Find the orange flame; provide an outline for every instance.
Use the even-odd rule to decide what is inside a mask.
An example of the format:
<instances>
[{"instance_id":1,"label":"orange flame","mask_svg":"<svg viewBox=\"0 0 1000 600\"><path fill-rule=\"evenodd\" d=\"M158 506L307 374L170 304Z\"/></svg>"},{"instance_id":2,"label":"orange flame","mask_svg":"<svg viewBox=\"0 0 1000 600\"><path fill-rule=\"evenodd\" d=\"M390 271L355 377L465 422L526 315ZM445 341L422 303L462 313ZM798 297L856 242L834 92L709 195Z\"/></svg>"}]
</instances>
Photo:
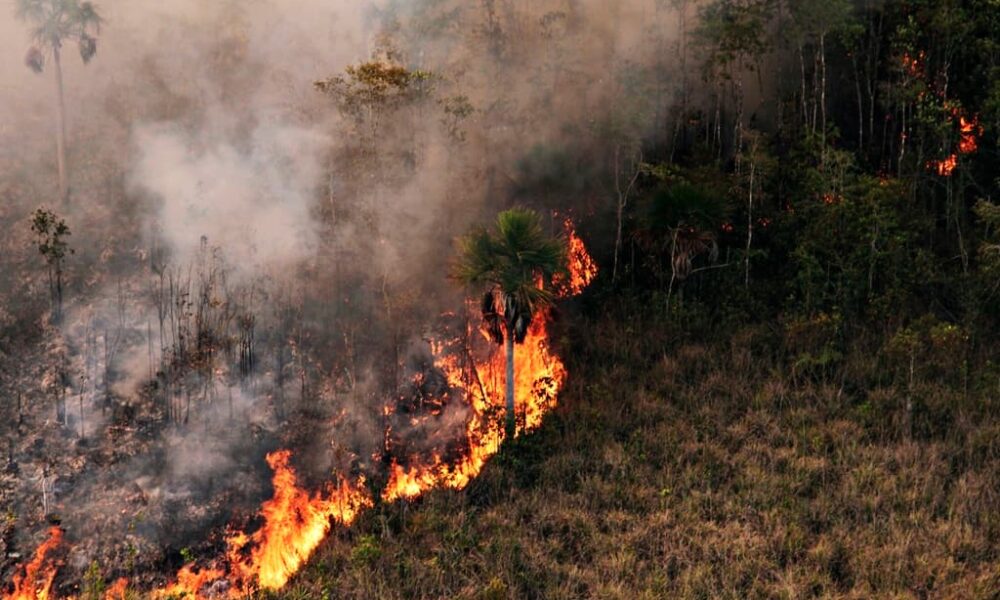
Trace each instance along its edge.
<instances>
[{"instance_id":1,"label":"orange flame","mask_svg":"<svg viewBox=\"0 0 1000 600\"><path fill-rule=\"evenodd\" d=\"M255 582L261 589L280 589L300 567L325 537L330 527L331 519L343 524L351 523L360 511L371 503L364 489L362 480L353 486L341 479L336 487L330 486L327 498L320 494L312 496L298 486L294 469L288 464L291 454L287 449L267 455L267 462L273 470L274 497L263 505L260 512L265 521L264 525L251 535L240 532L228 538L230 568L243 589L249 589ZM242 555L248 544L253 544L249 558L245 560Z\"/></svg>"},{"instance_id":2,"label":"orange flame","mask_svg":"<svg viewBox=\"0 0 1000 600\"><path fill-rule=\"evenodd\" d=\"M23 567L23 571L13 575L13 593L3 595L4 600L48 600L50 592L60 561L48 556L51 550L61 544L63 533L62 529L56 525L49 528L49 537L36 549L33 559Z\"/></svg>"},{"instance_id":3,"label":"orange flame","mask_svg":"<svg viewBox=\"0 0 1000 600\"><path fill-rule=\"evenodd\" d=\"M568 247L567 255L568 259L568 277L559 275L553 278L553 283L558 291L560 297L567 297L580 294L596 277L598 270L596 263L589 254L583 242L577 235L572 221L568 218L563 221Z\"/></svg>"},{"instance_id":4,"label":"orange flame","mask_svg":"<svg viewBox=\"0 0 1000 600\"><path fill-rule=\"evenodd\" d=\"M126 593L128 585L128 579L123 577L116 580L106 591L104 596L104 600L126 600Z\"/></svg>"},{"instance_id":5,"label":"orange flame","mask_svg":"<svg viewBox=\"0 0 1000 600\"><path fill-rule=\"evenodd\" d=\"M930 166L936 171L939 176L946 177L950 176L957 166L957 154L953 154L948 157L939 161L931 161Z\"/></svg>"},{"instance_id":6,"label":"orange flame","mask_svg":"<svg viewBox=\"0 0 1000 600\"><path fill-rule=\"evenodd\" d=\"M436 366L444 373L453 388L467 390L466 401L470 406L472 414L466 426L468 453L455 464L445 464L440 455L406 468L394 462L383 498L387 501L415 498L430 489L438 487L462 489L481 471L487 460L499 450L505 434L495 417L504 407L506 357L504 352L495 351L486 359L465 369L453 355L445 354L445 344L435 342L432 346ZM540 426L544 415L555 407L557 395L565 379L566 370L562 361L549 348L546 315L541 315L531 325L523 343L515 349L515 410L522 431L530 431Z\"/></svg>"},{"instance_id":7,"label":"orange flame","mask_svg":"<svg viewBox=\"0 0 1000 600\"><path fill-rule=\"evenodd\" d=\"M177 574L177 581L164 588L152 593L152 598L202 598L201 590L208 584L224 578L224 572L220 569L208 569L200 570L192 565L184 565Z\"/></svg>"},{"instance_id":8,"label":"orange flame","mask_svg":"<svg viewBox=\"0 0 1000 600\"><path fill-rule=\"evenodd\" d=\"M958 115L959 119L961 136L959 144L959 152L963 154L968 154L976 152L978 148L978 136L982 135L983 129L979 122L978 116L968 119L962 115Z\"/></svg>"}]
</instances>

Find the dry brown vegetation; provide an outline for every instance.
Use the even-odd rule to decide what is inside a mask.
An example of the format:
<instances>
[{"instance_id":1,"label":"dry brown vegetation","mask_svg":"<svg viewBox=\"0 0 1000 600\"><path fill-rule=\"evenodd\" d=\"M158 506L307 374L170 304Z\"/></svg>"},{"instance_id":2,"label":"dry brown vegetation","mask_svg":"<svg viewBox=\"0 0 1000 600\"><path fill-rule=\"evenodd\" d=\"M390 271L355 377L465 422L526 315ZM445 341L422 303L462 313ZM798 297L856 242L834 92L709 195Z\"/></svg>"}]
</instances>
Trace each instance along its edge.
<instances>
[{"instance_id":1,"label":"dry brown vegetation","mask_svg":"<svg viewBox=\"0 0 1000 600\"><path fill-rule=\"evenodd\" d=\"M779 339L765 327L744 329L727 341L705 344L684 339L676 328L651 318L631 322L602 317L574 320L566 344L571 377L560 408L537 433L504 450L466 492L434 492L415 505L385 505L334 537L280 598L847 598L995 598L1000 586L1000 422L987 388L968 395L937 385L934 404L945 407L953 426L910 439L902 429L903 395L895 390L851 391L836 378L793 382ZM873 362L860 353L849 358L855 376L872 374Z\"/></svg>"}]
</instances>

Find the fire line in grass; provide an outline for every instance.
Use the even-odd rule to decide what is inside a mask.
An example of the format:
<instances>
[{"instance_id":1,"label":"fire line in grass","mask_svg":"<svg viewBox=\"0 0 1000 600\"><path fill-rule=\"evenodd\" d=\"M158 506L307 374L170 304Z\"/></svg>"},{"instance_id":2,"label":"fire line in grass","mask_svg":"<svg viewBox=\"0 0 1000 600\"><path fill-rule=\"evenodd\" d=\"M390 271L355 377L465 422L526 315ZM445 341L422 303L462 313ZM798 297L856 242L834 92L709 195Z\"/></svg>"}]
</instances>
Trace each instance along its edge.
<instances>
[{"instance_id":1,"label":"fire line in grass","mask_svg":"<svg viewBox=\"0 0 1000 600\"><path fill-rule=\"evenodd\" d=\"M151 593L152 598L241 598L258 589L278 590L298 571L329 532L333 522L346 526L373 503L363 478L352 481L342 478L314 495L300 486L287 449L267 454L267 463L272 470L273 496L260 507L263 525L254 532L232 531L226 537L227 553L213 566L202 568L190 563L179 570L172 583ZM413 457L405 467L393 461L382 499L386 501L410 500L433 488L463 489L482 469L489 458L497 452L505 435L495 416L504 404L505 355L490 344L484 344L491 349L472 361L455 349L458 340L431 342L435 367L444 373L452 390L466 390L462 400L471 408L465 431L465 453L450 461L441 456ZM549 339L550 312L545 312L536 317L515 355L515 405L520 431L534 430L553 407L567 374L563 361L552 351ZM35 557L14 576L14 592L2 596L3 600L48 600L60 562L51 554L62 542L62 528L52 527L48 539L36 550ZM580 294L597 275L597 267L569 219L563 221L568 248L568 274L552 282L560 298ZM127 579L118 579L105 591L105 600L122 600L127 588Z\"/></svg>"}]
</instances>

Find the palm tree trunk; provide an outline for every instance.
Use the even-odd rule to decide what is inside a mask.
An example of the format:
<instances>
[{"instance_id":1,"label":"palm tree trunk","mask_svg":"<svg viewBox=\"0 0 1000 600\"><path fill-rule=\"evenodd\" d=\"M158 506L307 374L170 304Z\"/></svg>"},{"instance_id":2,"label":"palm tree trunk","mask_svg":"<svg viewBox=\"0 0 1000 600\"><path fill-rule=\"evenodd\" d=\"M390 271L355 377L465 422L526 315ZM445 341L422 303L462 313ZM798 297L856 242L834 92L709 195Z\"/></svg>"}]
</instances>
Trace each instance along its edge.
<instances>
[{"instance_id":1,"label":"palm tree trunk","mask_svg":"<svg viewBox=\"0 0 1000 600\"><path fill-rule=\"evenodd\" d=\"M514 394L515 381L514 380L514 337L513 328L509 326L507 330L505 342L506 348L506 440L512 440L516 433Z\"/></svg>"},{"instance_id":2,"label":"palm tree trunk","mask_svg":"<svg viewBox=\"0 0 1000 600\"><path fill-rule=\"evenodd\" d=\"M56 125L57 159L60 201L67 203L69 199L67 177L66 154L66 137L64 91L59 44L57 42L53 48L54 70L56 87L57 121Z\"/></svg>"}]
</instances>

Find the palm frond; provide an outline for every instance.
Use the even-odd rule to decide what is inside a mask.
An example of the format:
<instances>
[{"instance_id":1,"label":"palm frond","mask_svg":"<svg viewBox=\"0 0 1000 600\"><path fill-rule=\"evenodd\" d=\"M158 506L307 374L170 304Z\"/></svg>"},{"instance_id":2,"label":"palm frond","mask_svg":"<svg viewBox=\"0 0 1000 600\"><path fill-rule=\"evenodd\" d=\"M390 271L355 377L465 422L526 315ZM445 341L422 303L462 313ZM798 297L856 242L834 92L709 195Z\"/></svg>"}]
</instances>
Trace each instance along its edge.
<instances>
[{"instance_id":1,"label":"palm frond","mask_svg":"<svg viewBox=\"0 0 1000 600\"><path fill-rule=\"evenodd\" d=\"M478 226L459 241L457 259L454 265L453 278L467 285L489 285L503 297L504 317L519 343L524 338L533 313L552 302L554 297L551 291L546 287L555 273L566 273L566 243L561 237L548 235L543 229L541 217L535 212L520 207L499 213L492 230ZM484 310L484 318L488 320L493 311ZM490 304L484 299L484 307Z\"/></svg>"},{"instance_id":2,"label":"palm frond","mask_svg":"<svg viewBox=\"0 0 1000 600\"><path fill-rule=\"evenodd\" d=\"M103 20L93 3L76 0L16 0L15 11L17 18L30 24L30 34L33 41L39 48L54 49L59 48L68 41L74 41L78 43L81 56L86 64L95 55L97 46L95 37L99 32Z\"/></svg>"},{"instance_id":3,"label":"palm frond","mask_svg":"<svg viewBox=\"0 0 1000 600\"><path fill-rule=\"evenodd\" d=\"M459 240L459 257L454 266L453 277L462 283L469 285L474 285L486 283L500 283L492 278L498 269L497 258L497 251L492 237L486 228L476 228L466 236Z\"/></svg>"},{"instance_id":4,"label":"palm frond","mask_svg":"<svg viewBox=\"0 0 1000 600\"><path fill-rule=\"evenodd\" d=\"M45 14L45 5L48 4L45 0L16 0L15 9L15 15L19 20L26 21L39 21L43 19Z\"/></svg>"}]
</instances>

